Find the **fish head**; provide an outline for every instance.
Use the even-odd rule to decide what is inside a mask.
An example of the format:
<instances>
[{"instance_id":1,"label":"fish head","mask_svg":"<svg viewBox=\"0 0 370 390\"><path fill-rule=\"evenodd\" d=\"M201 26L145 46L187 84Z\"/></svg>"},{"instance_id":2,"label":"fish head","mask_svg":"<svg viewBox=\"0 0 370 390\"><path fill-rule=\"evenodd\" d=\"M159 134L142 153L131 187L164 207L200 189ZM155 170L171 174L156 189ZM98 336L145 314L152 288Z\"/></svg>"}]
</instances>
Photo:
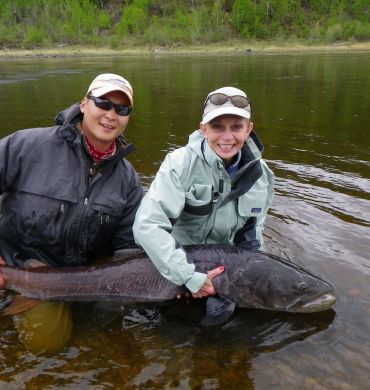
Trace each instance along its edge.
<instances>
[{"instance_id":1,"label":"fish head","mask_svg":"<svg viewBox=\"0 0 370 390\"><path fill-rule=\"evenodd\" d=\"M228 281L230 294L233 298L238 306L245 307L261 308L270 310L305 313L323 311L329 309L335 302L335 297L333 294L333 289L330 284L299 266L276 256L261 252L257 252L249 260L235 269L232 275L229 275Z\"/></svg>"}]
</instances>

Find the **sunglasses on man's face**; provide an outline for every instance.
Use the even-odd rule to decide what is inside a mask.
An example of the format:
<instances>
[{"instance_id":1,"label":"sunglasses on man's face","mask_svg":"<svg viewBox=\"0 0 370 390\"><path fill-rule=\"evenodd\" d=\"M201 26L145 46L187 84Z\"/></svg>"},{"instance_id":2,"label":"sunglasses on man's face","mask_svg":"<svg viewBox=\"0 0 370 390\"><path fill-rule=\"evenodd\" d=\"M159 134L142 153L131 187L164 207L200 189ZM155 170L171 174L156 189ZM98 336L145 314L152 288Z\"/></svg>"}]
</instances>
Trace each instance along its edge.
<instances>
[{"instance_id":1,"label":"sunglasses on man's face","mask_svg":"<svg viewBox=\"0 0 370 390\"><path fill-rule=\"evenodd\" d=\"M93 101L96 107L97 107L106 111L110 111L113 107L115 111L118 115L123 116L128 116L132 109L132 107L125 105L119 104L115 104L110 101L106 99L102 99L88 94L87 98Z\"/></svg>"},{"instance_id":2,"label":"sunglasses on man's face","mask_svg":"<svg viewBox=\"0 0 370 390\"><path fill-rule=\"evenodd\" d=\"M239 95L233 96L229 96L222 93L216 93L209 96L205 104L207 104L208 99L212 104L217 105L221 105L225 104L229 99L235 107L241 108L245 108L248 107L251 103L250 99L246 97Z\"/></svg>"}]
</instances>

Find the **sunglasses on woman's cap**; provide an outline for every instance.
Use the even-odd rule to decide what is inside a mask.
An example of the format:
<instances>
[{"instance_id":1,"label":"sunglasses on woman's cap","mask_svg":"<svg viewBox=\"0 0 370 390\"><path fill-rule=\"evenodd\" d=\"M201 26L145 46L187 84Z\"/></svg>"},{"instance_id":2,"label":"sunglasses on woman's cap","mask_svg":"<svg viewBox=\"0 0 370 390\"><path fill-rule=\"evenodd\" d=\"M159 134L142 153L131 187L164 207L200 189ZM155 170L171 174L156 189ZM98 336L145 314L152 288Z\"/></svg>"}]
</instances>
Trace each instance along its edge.
<instances>
[{"instance_id":1,"label":"sunglasses on woman's cap","mask_svg":"<svg viewBox=\"0 0 370 390\"><path fill-rule=\"evenodd\" d=\"M208 96L208 98L205 103L205 107L209 100L209 102L215 105L221 105L225 104L228 100L236 107L240 108L244 108L249 107L251 103L250 99L244 96L239 95L233 96L229 96L225 94L221 93L215 93L213 94Z\"/></svg>"},{"instance_id":2,"label":"sunglasses on woman's cap","mask_svg":"<svg viewBox=\"0 0 370 390\"><path fill-rule=\"evenodd\" d=\"M119 104L115 104L110 101L107 99L102 99L88 94L87 98L93 101L96 107L97 107L106 111L110 111L113 107L115 111L118 115L123 116L128 116L132 109L132 107L125 105Z\"/></svg>"}]
</instances>

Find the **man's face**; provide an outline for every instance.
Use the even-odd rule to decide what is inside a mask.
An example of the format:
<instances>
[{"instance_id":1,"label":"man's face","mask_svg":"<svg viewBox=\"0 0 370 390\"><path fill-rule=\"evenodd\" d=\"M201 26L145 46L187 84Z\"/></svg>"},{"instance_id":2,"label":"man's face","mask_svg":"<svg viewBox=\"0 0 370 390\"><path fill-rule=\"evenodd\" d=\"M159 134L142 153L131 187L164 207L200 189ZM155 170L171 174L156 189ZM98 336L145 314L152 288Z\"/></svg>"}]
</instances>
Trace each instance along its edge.
<instances>
[{"instance_id":1,"label":"man's face","mask_svg":"<svg viewBox=\"0 0 370 390\"><path fill-rule=\"evenodd\" d=\"M94 101L85 97L80 104L80 109L84 116L81 125L84 134L94 146L96 148L101 151L107 150L111 145L115 138L124 132L129 120L129 116L121 116L117 114L114 108L107 111L100 108L95 105ZM113 91L100 97L100 99L106 99L115 104L120 104L130 106L130 102L127 96L123 93L119 91Z\"/></svg>"},{"instance_id":2,"label":"man's face","mask_svg":"<svg viewBox=\"0 0 370 390\"><path fill-rule=\"evenodd\" d=\"M202 132L212 150L223 160L226 165L230 164L232 161L234 156L239 152L250 133L254 124L247 119L233 115L224 115L214 119L208 123L200 126Z\"/></svg>"}]
</instances>

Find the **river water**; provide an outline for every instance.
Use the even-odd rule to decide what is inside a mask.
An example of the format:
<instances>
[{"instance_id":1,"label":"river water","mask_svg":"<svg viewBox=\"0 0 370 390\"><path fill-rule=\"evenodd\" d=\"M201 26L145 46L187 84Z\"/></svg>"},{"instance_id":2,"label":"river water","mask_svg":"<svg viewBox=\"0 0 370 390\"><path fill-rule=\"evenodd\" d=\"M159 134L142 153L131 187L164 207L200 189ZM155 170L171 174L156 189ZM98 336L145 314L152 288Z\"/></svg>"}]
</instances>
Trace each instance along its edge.
<instances>
[{"instance_id":1,"label":"river water","mask_svg":"<svg viewBox=\"0 0 370 390\"><path fill-rule=\"evenodd\" d=\"M259 310L238 310L227 324L211 331L198 327L205 306L201 303L180 302L166 306L143 306L109 309L93 305L46 303L34 307L23 314L0 318L0 389L279 389L362 389L368 387L370 354L370 141L369 135L370 81L370 57L368 53L257 55L251 54L243 56L159 56L57 59L51 58L4 61L0 62L0 137L19 129L50 125L58 111L81 99L89 83L98 73L109 72L120 73L132 82L135 92L135 106L125 137L138 148L129 156L147 188L167 152L186 143L188 134L198 127L204 99L208 92L221 86L232 85L245 89L252 100L252 114L255 128L265 146L264 157L276 175L276 195L266 223L265 234L265 250L299 262L334 285L337 302L331 311L308 315L270 312ZM1 290L0 300L5 301L10 294Z\"/></svg>"}]
</instances>

